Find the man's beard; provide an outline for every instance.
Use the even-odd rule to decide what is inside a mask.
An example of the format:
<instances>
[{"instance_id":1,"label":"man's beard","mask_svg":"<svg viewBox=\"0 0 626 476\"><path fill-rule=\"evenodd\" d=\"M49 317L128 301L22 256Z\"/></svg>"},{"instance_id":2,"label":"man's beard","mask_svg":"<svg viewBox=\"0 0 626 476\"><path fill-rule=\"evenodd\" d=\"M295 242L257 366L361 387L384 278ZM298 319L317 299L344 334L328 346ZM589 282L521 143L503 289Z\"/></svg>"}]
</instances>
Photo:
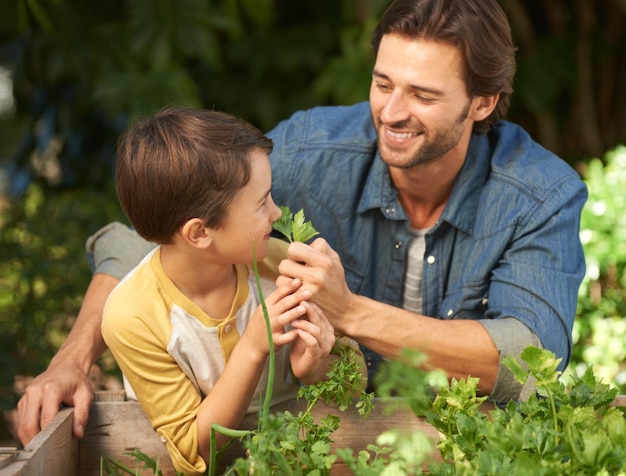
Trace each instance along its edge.
<instances>
[{"instance_id":1,"label":"man's beard","mask_svg":"<svg viewBox=\"0 0 626 476\"><path fill-rule=\"evenodd\" d=\"M390 166L406 169L436 161L442 157L456 146L464 133L463 126L468 116L471 103L470 99L464 109L450 125L436 130L433 136L429 138L426 134L423 134L424 143L408 160L396 161L389 160L391 157L381 148L380 131L380 126L375 129L378 136L378 144L379 152L383 161ZM399 130L405 129L407 124L403 122L392 124L391 128ZM382 122L378 120L379 126Z\"/></svg>"}]
</instances>

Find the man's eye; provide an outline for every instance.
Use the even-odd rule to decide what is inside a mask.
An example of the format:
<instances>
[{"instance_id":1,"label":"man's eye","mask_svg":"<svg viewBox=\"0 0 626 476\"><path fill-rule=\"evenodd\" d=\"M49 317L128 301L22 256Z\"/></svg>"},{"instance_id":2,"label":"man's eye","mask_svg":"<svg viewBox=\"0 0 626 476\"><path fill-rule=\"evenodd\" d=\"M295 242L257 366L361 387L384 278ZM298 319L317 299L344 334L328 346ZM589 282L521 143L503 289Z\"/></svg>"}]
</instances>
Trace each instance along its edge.
<instances>
[{"instance_id":1,"label":"man's eye","mask_svg":"<svg viewBox=\"0 0 626 476\"><path fill-rule=\"evenodd\" d=\"M418 100L420 102L424 104L431 104L437 101L436 100L436 99L419 95L415 95L414 98Z\"/></svg>"}]
</instances>

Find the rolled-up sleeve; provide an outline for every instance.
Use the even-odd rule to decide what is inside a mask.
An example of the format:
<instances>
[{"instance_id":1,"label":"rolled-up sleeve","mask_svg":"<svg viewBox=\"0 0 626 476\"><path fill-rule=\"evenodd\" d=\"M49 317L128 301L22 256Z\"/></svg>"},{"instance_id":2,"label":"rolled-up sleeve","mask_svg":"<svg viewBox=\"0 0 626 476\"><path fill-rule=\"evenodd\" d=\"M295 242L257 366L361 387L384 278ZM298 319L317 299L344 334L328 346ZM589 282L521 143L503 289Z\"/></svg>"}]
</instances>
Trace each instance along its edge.
<instances>
[{"instance_id":1,"label":"rolled-up sleeve","mask_svg":"<svg viewBox=\"0 0 626 476\"><path fill-rule=\"evenodd\" d=\"M131 228L118 222L112 222L102 228L87 239L86 244L86 253L90 268L94 274L99 273L108 274L121 279L143 259L157 245L143 239Z\"/></svg>"},{"instance_id":2,"label":"rolled-up sleeve","mask_svg":"<svg viewBox=\"0 0 626 476\"><path fill-rule=\"evenodd\" d=\"M490 400L496 402L507 402L511 400L525 401L535 389L534 379L529 378L523 385L515 379L512 372L501 362L507 357L513 357L519 360L519 356L526 347L531 346L543 348L540 339L525 325L514 317L495 320L484 320L480 321L486 329L500 354L498 370L495 386L490 395Z\"/></svg>"}]
</instances>

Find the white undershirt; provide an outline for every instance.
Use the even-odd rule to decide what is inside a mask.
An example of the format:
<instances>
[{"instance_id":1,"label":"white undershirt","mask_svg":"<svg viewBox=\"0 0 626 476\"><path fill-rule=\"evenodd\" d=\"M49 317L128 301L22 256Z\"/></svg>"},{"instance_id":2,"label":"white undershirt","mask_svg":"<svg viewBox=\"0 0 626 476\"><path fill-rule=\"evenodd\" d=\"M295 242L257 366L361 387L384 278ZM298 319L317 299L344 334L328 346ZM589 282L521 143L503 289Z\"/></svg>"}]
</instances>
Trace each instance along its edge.
<instances>
[{"instance_id":1,"label":"white undershirt","mask_svg":"<svg viewBox=\"0 0 626 476\"><path fill-rule=\"evenodd\" d=\"M403 299L403 308L417 313L422 314L422 287L423 265L423 259L425 251L425 236L430 228L417 230L410 227L410 232L411 236L408 245L408 252Z\"/></svg>"}]
</instances>

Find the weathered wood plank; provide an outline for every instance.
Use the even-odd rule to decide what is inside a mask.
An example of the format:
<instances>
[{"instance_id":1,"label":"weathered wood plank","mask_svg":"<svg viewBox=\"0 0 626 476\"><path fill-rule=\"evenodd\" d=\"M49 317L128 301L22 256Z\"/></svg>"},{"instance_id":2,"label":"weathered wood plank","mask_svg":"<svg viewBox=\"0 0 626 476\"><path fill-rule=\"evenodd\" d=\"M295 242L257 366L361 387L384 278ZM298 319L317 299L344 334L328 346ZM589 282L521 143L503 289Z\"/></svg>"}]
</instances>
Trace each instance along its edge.
<instances>
[{"instance_id":1,"label":"weathered wood plank","mask_svg":"<svg viewBox=\"0 0 626 476\"><path fill-rule=\"evenodd\" d=\"M137 402L97 402L93 406L86 436L81 442L80 467L84 475L98 475L95 469L99 468L99 458L104 455L115 456L137 447L143 452L153 457L159 457L164 473L174 470L165 447L153 431L148 421ZM437 431L422 419L415 417L410 410L395 407L393 399L387 402L376 398L373 412L367 419L363 419L354 408L342 412L335 408L320 403L314 408L313 415L317 420L329 414L338 415L341 420L339 428L333 435L333 449L342 448L352 448L356 453L376 441L377 437L386 430L395 429L410 431L421 431L435 443L438 438ZM236 458L244 455L242 447L236 440L227 450L222 461L221 470L225 468ZM282 412L286 410L296 413L304 408L306 402L290 401L272 408L272 412ZM337 476L353 474L339 461L333 468L332 475ZM249 416L241 423L240 428L253 429L257 427L257 416ZM626 396L619 396L612 405L626 406ZM483 411L494 409L490 404L483 404ZM438 459L438 454L433 451L433 460ZM132 461L129 457L126 462Z\"/></svg>"},{"instance_id":2,"label":"weathered wood plank","mask_svg":"<svg viewBox=\"0 0 626 476\"><path fill-rule=\"evenodd\" d=\"M81 476L99 476L100 458L104 456L110 456L134 469L133 459L122 454L137 447L144 453L156 459L158 457L164 474L172 474L174 470L166 449L152 428L137 402L95 402L92 408L85 436L80 443L80 460ZM396 409L388 414L386 410L390 405L378 400L372 413L367 419L363 419L353 408L342 412L335 408L319 403L314 410L313 415L317 420L330 414L339 416L341 420L339 429L333 434L334 448L351 448L357 452L375 442L378 435L391 428L422 431L435 441L437 437L436 430L407 410ZM242 446L235 440L224 454L221 466L222 470L236 458L244 454ZM304 408L305 402L292 401L273 407L272 412L281 412L287 410L296 413ZM250 416L243 421L239 428L252 429L257 427L257 416ZM333 469L332 475L352 474L343 464L337 463Z\"/></svg>"},{"instance_id":3,"label":"weathered wood plank","mask_svg":"<svg viewBox=\"0 0 626 476\"><path fill-rule=\"evenodd\" d=\"M65 408L54 418L52 422L27 445L24 449L19 451L11 464L0 470L0 476L33 476L37 475L56 476L73 476L78 474L78 440L72 435L72 422L73 408Z\"/></svg>"},{"instance_id":4,"label":"weathered wood plank","mask_svg":"<svg viewBox=\"0 0 626 476\"><path fill-rule=\"evenodd\" d=\"M85 434L80 443L79 463L81 470L81 476L100 476L101 458L110 457L130 468L135 469L137 465L133 458L123 454L138 447L144 454L158 460L163 474L174 474L173 466L164 445L152 429L148 420L137 402L111 402L95 402L92 406ZM153 474L150 470L144 474ZM143 466L142 462L139 467Z\"/></svg>"},{"instance_id":5,"label":"weathered wood plank","mask_svg":"<svg viewBox=\"0 0 626 476\"><path fill-rule=\"evenodd\" d=\"M14 447L0 447L0 469L5 467L12 463L15 458L17 457L18 453L18 448Z\"/></svg>"}]
</instances>

